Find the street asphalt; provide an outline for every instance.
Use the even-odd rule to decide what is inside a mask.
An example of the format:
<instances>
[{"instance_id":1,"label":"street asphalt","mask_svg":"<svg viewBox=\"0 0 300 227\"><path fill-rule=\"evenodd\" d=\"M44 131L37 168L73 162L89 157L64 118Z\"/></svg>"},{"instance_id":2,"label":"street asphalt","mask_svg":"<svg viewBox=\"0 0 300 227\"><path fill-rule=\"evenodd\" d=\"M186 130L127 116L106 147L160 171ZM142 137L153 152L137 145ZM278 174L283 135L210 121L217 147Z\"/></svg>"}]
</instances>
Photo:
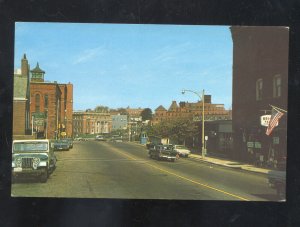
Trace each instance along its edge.
<instances>
[{"instance_id":1,"label":"street asphalt","mask_svg":"<svg viewBox=\"0 0 300 227\"><path fill-rule=\"evenodd\" d=\"M274 189L270 188L267 183L267 177L263 174L258 174L254 172L248 172L213 164L192 158L180 158L174 162L150 159L146 148L134 143L122 142L87 141L75 141L74 148L68 151L62 151L56 152L57 160L57 167L46 183L40 183L33 179L21 179L12 185L12 196L17 197L52 197L75 198L107 198L130 199L161 199L192 200L228 200L251 201L277 201L276 193Z\"/></svg>"}]
</instances>

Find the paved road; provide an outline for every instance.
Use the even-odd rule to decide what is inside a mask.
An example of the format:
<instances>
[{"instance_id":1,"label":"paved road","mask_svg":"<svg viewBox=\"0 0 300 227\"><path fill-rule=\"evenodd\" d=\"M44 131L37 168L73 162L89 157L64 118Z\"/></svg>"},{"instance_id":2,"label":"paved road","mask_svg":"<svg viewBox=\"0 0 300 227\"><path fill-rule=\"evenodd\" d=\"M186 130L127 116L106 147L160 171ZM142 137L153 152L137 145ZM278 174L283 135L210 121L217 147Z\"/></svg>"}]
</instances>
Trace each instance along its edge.
<instances>
[{"instance_id":1,"label":"paved road","mask_svg":"<svg viewBox=\"0 0 300 227\"><path fill-rule=\"evenodd\" d=\"M56 169L46 183L42 184L29 179L18 182L12 185L12 196L31 197L97 198L153 199L216 200L236 200L255 201L278 200L275 190L268 187L265 175L251 173L244 171L217 166L188 158L181 158L174 162L160 161L149 159L146 149L140 145L131 143L121 143L90 141L83 142L74 142L74 148L69 151L64 151L56 152L58 160Z\"/></svg>"}]
</instances>

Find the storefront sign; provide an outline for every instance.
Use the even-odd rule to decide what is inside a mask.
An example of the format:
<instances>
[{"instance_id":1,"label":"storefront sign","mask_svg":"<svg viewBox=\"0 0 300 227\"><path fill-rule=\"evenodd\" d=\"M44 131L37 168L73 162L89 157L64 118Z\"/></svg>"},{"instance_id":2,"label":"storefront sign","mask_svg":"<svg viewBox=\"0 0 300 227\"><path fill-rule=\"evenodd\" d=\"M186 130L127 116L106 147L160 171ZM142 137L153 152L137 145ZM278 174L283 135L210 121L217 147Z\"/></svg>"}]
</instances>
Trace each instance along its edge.
<instances>
[{"instance_id":1,"label":"storefront sign","mask_svg":"<svg viewBox=\"0 0 300 227\"><path fill-rule=\"evenodd\" d=\"M255 148L256 148L260 149L261 147L261 143L259 142L255 142L255 146L254 144Z\"/></svg>"},{"instance_id":2,"label":"storefront sign","mask_svg":"<svg viewBox=\"0 0 300 227\"><path fill-rule=\"evenodd\" d=\"M247 142L247 147L249 148L253 148L254 146L254 142Z\"/></svg>"},{"instance_id":3,"label":"storefront sign","mask_svg":"<svg viewBox=\"0 0 300 227\"><path fill-rule=\"evenodd\" d=\"M32 113L32 115L34 127L39 126L44 126L45 118L45 114L40 112L34 112L36 113Z\"/></svg>"},{"instance_id":4,"label":"storefront sign","mask_svg":"<svg viewBox=\"0 0 300 227\"><path fill-rule=\"evenodd\" d=\"M250 148L255 148L260 149L261 147L261 143L259 142L247 142L247 147Z\"/></svg>"},{"instance_id":5,"label":"storefront sign","mask_svg":"<svg viewBox=\"0 0 300 227\"><path fill-rule=\"evenodd\" d=\"M61 136L66 136L66 132L61 132Z\"/></svg>"},{"instance_id":6,"label":"storefront sign","mask_svg":"<svg viewBox=\"0 0 300 227\"><path fill-rule=\"evenodd\" d=\"M268 127L271 116L272 115L263 115L260 117L261 125L262 126ZM277 127L278 125L278 121L276 125Z\"/></svg>"}]
</instances>

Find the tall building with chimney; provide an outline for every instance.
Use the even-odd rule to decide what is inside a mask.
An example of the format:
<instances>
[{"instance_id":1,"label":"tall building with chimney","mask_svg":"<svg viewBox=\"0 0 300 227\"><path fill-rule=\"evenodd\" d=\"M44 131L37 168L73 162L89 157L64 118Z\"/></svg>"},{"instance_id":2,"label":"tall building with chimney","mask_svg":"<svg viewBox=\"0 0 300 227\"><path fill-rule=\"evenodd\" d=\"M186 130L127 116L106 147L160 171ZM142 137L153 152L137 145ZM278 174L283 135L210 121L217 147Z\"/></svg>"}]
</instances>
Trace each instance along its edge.
<instances>
[{"instance_id":1,"label":"tall building with chimney","mask_svg":"<svg viewBox=\"0 0 300 227\"><path fill-rule=\"evenodd\" d=\"M21 61L21 69L17 69L14 74L14 80L13 103L13 136L20 136L27 135L31 134L30 115L30 77L29 79L30 67L28 62L25 53Z\"/></svg>"},{"instance_id":2,"label":"tall building with chimney","mask_svg":"<svg viewBox=\"0 0 300 227\"><path fill-rule=\"evenodd\" d=\"M41 69L38 63L35 68L31 70L25 53L21 61L21 68L15 70L14 77L14 90L13 113L13 138L20 138L20 135L33 135L38 138L52 138L73 137L73 114L73 84L70 83L66 84L45 81L44 74L45 76L45 71Z\"/></svg>"}]
</instances>

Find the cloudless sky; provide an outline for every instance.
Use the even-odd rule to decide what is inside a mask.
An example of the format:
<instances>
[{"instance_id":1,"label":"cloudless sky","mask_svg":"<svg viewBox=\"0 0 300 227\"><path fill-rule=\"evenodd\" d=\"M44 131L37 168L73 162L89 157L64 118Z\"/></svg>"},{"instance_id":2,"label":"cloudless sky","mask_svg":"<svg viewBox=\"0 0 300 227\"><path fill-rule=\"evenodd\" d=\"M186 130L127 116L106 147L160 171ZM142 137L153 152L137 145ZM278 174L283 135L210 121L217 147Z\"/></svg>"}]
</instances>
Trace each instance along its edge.
<instances>
[{"instance_id":1,"label":"cloudless sky","mask_svg":"<svg viewBox=\"0 0 300 227\"><path fill-rule=\"evenodd\" d=\"M45 71L45 80L61 83L71 82L74 87L74 110L94 109L98 105L103 105L112 108L126 107L137 108L150 108L154 111L160 104L168 109L174 99L176 102L184 101L194 102L200 99L193 93L181 94L182 89L188 89L201 93L204 88L206 94L212 95L212 103L219 104L225 104L225 108L231 107L232 99L232 41L229 26L177 25L100 24L66 23L38 23L18 22L15 26L15 69L20 68L21 60L25 52L32 70L38 61L40 68Z\"/></svg>"}]
</instances>

